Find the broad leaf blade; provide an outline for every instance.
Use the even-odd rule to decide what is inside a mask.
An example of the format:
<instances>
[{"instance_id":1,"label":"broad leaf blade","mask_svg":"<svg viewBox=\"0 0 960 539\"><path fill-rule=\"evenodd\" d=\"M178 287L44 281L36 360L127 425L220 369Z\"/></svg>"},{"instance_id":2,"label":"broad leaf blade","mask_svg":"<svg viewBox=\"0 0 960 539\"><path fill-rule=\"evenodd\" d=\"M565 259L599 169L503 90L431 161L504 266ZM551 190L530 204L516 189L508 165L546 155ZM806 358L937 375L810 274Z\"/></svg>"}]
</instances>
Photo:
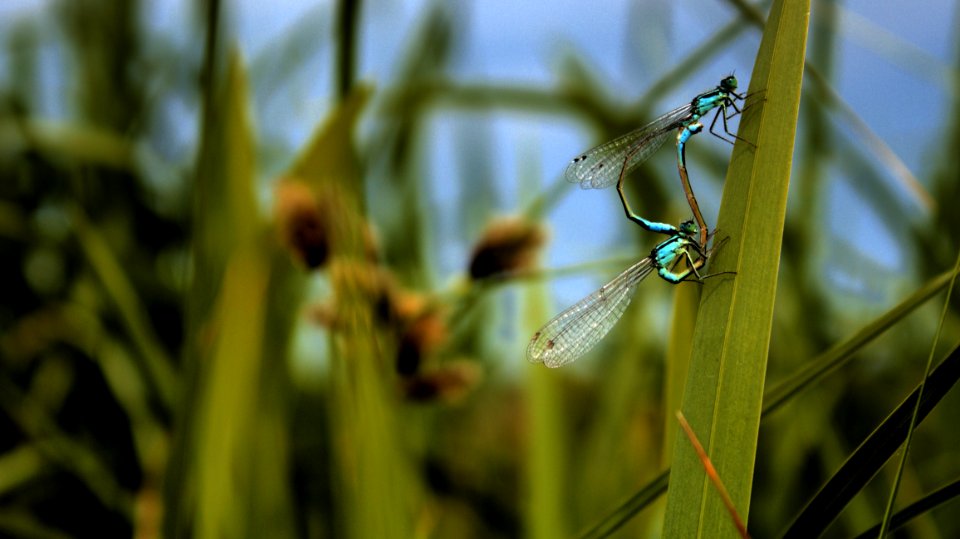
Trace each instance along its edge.
<instances>
[{"instance_id":1,"label":"broad leaf blade","mask_svg":"<svg viewBox=\"0 0 960 539\"><path fill-rule=\"evenodd\" d=\"M808 1L780 1L773 4L751 78L751 88L738 135L753 144L739 142L733 154L722 201L718 226L720 240L730 237L716 256L710 272L736 272L736 276L711 279L705 284L694 342L691 372L684 395L682 411L699 434L740 515L747 518L779 261L802 78L809 10ZM719 496L711 488L695 452L685 439L676 439L664 531L664 537L734 537L737 532Z\"/></svg>"}]
</instances>

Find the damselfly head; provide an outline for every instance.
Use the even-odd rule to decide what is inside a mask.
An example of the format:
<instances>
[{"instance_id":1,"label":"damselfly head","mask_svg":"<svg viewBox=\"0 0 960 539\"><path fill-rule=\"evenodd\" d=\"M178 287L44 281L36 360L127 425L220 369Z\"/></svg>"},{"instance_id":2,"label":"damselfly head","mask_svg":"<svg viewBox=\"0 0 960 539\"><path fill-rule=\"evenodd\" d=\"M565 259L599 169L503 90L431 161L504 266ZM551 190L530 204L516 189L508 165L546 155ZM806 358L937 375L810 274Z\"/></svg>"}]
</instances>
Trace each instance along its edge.
<instances>
[{"instance_id":1,"label":"damselfly head","mask_svg":"<svg viewBox=\"0 0 960 539\"><path fill-rule=\"evenodd\" d=\"M686 220L681 223L679 227L680 232L684 235L693 236L697 235L699 232L699 228L696 223L692 220Z\"/></svg>"},{"instance_id":2,"label":"damselfly head","mask_svg":"<svg viewBox=\"0 0 960 539\"><path fill-rule=\"evenodd\" d=\"M730 75L721 80L720 84L720 88L725 91L729 92L734 91L738 88L738 81L734 75Z\"/></svg>"}]
</instances>

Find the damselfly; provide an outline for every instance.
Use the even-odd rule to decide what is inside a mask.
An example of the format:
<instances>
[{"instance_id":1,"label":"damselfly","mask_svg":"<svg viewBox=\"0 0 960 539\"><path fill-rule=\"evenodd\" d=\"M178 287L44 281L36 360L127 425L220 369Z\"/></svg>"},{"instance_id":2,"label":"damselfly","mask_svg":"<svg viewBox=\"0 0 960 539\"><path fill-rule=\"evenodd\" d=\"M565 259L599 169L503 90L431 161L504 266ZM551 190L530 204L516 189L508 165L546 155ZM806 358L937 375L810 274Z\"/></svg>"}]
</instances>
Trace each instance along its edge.
<instances>
[{"instance_id":1,"label":"damselfly","mask_svg":"<svg viewBox=\"0 0 960 539\"><path fill-rule=\"evenodd\" d=\"M599 289L567 309L548 322L532 337L526 352L528 360L554 368L573 362L593 347L608 333L621 317L629 304L639 283L655 270L663 279L675 284L685 280L703 280L698 270L703 266L710 255L695 238L699 231L697 226L691 219L680 224L679 228L669 225L655 224L672 227L673 235L656 246L647 257L636 263ZM677 272L677 266L685 262L683 269Z\"/></svg>"},{"instance_id":2,"label":"damselfly","mask_svg":"<svg viewBox=\"0 0 960 539\"><path fill-rule=\"evenodd\" d=\"M688 138L704 129L700 119L712 110L717 109L709 130L712 134L729 142L733 142L714 131L718 119L722 118L724 132L734 138L740 138L729 130L727 121L742 111L735 102L744 100L743 96L737 93L738 81L731 75L721 80L715 89L697 95L688 103L663 115L644 126L590 150L574 158L565 171L564 176L569 181L578 183L584 188L605 188L615 183L627 217L646 229L663 233L658 224L647 220L632 211L623 193L623 180L626 174L650 157L663 143L671 132L676 130L678 159L678 164L685 193L700 231L699 243L705 243L708 228L703 219L691 187L686 177L684 147ZM730 113L728 107L734 110Z\"/></svg>"}]
</instances>

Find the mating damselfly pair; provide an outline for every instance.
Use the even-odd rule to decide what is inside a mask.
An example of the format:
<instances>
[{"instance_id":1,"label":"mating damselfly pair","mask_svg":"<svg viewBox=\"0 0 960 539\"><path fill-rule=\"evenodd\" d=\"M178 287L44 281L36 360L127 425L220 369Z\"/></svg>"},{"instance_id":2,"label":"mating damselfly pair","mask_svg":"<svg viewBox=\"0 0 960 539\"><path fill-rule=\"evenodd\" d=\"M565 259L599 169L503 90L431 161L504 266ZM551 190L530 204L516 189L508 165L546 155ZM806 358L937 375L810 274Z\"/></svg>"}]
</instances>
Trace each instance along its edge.
<instances>
[{"instance_id":1,"label":"mating damselfly pair","mask_svg":"<svg viewBox=\"0 0 960 539\"><path fill-rule=\"evenodd\" d=\"M742 111L736 104L745 98L736 92L739 83L733 75L723 78L715 89L697 95L688 103L661 116L644 126L577 156L566 168L564 178L586 189L608 187L615 184L627 218L649 231L671 236L653 248L650 255L631 266L605 285L556 316L534 334L527 348L527 357L532 362L541 362L550 367L559 367L577 359L599 342L617 322L629 304L639 283L655 270L663 279L675 284L685 280L703 281L699 269L703 267L712 252L706 248L709 238L709 230L703 218L689 181L686 169L685 146L691 136L702 131L704 126L700 119L715 110L709 130L711 134L729 142L734 142L713 130L721 118L724 133L735 139L740 138L729 130L728 121ZM676 132L677 164L683 190L695 219L685 221L678 227L645 219L631 209L623 190L624 178L658 149L670 134Z\"/></svg>"}]
</instances>

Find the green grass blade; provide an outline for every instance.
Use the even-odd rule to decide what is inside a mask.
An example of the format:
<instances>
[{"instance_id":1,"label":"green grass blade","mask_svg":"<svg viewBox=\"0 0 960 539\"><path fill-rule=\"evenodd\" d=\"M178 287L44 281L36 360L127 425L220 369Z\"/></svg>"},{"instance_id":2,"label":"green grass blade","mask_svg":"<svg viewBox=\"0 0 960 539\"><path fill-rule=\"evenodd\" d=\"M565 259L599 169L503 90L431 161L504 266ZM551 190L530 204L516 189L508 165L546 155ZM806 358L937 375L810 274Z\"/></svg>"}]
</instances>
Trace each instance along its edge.
<instances>
[{"instance_id":1,"label":"green grass blade","mask_svg":"<svg viewBox=\"0 0 960 539\"><path fill-rule=\"evenodd\" d=\"M670 476L668 470L659 475L645 487L632 496L623 504L592 528L581 535L579 539L598 539L610 536L612 534L632 518L641 510L649 505L666 491Z\"/></svg>"},{"instance_id":2,"label":"green grass blade","mask_svg":"<svg viewBox=\"0 0 960 539\"><path fill-rule=\"evenodd\" d=\"M918 391L919 396L915 405L897 471L894 483L891 487L887 505L885 509L883 523L880 533L881 538L886 535L888 524L893 512L894 505L911 445L919 411L919 405L922 400L926 381L932 365L937 345L939 342L943 327L948 311L957 271L960 270L960 252L954 265L952 279L948 288L928 358Z\"/></svg>"},{"instance_id":3,"label":"green grass blade","mask_svg":"<svg viewBox=\"0 0 960 539\"><path fill-rule=\"evenodd\" d=\"M674 294L673 313L666 355L666 375L664 403L664 436L661 463L664 468L669 467L673 453L673 446L679 426L674 414L680 407L682 402L684 386L688 377L692 352L693 334L697 318L697 310L701 296L699 288L694 286L678 286Z\"/></svg>"},{"instance_id":4,"label":"green grass blade","mask_svg":"<svg viewBox=\"0 0 960 539\"><path fill-rule=\"evenodd\" d=\"M922 515L939 506L960 496L960 479L956 479L947 485L928 494L894 514L889 524L888 531L893 532L910 522L914 518ZM871 539L877 537L882 524L879 523L853 538L856 539Z\"/></svg>"},{"instance_id":5,"label":"green grass blade","mask_svg":"<svg viewBox=\"0 0 960 539\"><path fill-rule=\"evenodd\" d=\"M803 367L789 378L767 392L764 398L764 414L773 412L805 388L836 370L866 346L918 308L950 283L954 275L954 271L947 271L931 280L899 304L866 325L849 338L809 361L804 362Z\"/></svg>"},{"instance_id":6,"label":"green grass blade","mask_svg":"<svg viewBox=\"0 0 960 539\"><path fill-rule=\"evenodd\" d=\"M172 360L166 353L152 327L147 308L127 274L122 263L101 233L92 225L78 206L73 206L71 210L71 217L77 238L83 252L98 278L106 294L112 301L131 341L138 351L137 365L142 371L142 376L168 409L172 409L176 400L176 383L177 377Z\"/></svg>"},{"instance_id":7,"label":"green grass blade","mask_svg":"<svg viewBox=\"0 0 960 539\"><path fill-rule=\"evenodd\" d=\"M289 394L284 377L286 342L289 338L291 301L277 293L289 279L278 271L276 249L260 215L255 195L254 135L249 116L249 98L247 73L238 55L233 55L215 94L207 105L214 108L205 127L195 193L195 229L193 249L196 277L188 301L188 340L176 438L165 480L166 535L205 537L288 537L294 535L290 487L285 477L289 472L289 437L286 404Z\"/></svg>"},{"instance_id":8,"label":"green grass blade","mask_svg":"<svg viewBox=\"0 0 960 539\"><path fill-rule=\"evenodd\" d=\"M571 473L565 449L565 436L562 407L563 397L559 373L534 365L529 370L529 412L532 418L531 425L532 430L527 455L528 467L527 478L530 501L527 508L526 519L530 538L562 537L569 534L569 514L564 511L564 496L567 492L568 474Z\"/></svg>"},{"instance_id":9,"label":"green grass blade","mask_svg":"<svg viewBox=\"0 0 960 539\"><path fill-rule=\"evenodd\" d=\"M261 359L268 267L254 249L249 246L241 250L229 261L218 306L215 311L219 334L212 352L208 374L204 380L198 413L196 437L197 444L193 463L197 485L197 503L194 533L195 537L244 537L249 531L247 518L258 487L251 473L255 464L250 458L249 444L256 441L256 418L258 414L258 379L261 375Z\"/></svg>"},{"instance_id":10,"label":"green grass blade","mask_svg":"<svg viewBox=\"0 0 960 539\"><path fill-rule=\"evenodd\" d=\"M910 429L914 408L917 407L917 425L923 420L960 379L960 347L955 347L947 357L927 378L923 387L923 393L918 405L919 386L907 397L853 453L799 514L792 524L782 536L786 538L817 537L824 531L850 501L882 467L904 441Z\"/></svg>"},{"instance_id":11,"label":"green grass blade","mask_svg":"<svg viewBox=\"0 0 960 539\"><path fill-rule=\"evenodd\" d=\"M808 1L778 1L772 5L747 93L754 96L745 111L738 135L755 145L740 142L734 150L721 205L718 227L720 239L729 237L711 267L711 272L736 271L736 277L712 279L705 285L694 343L691 371L683 399L683 412L702 440L739 513L746 519L748 512L783 229L801 87L809 11ZM668 495L664 537L728 537L737 535L725 506L711 487L702 466L690 444L678 437L675 443L671 487Z\"/></svg>"},{"instance_id":12,"label":"green grass blade","mask_svg":"<svg viewBox=\"0 0 960 539\"><path fill-rule=\"evenodd\" d=\"M218 76L212 66L213 50L207 50L209 82L203 88L204 109L198 158L191 190L191 281L184 301L185 319L185 343L181 385L183 389L178 404L176 426L179 435L174 440L164 486L165 505L164 526L168 535L179 536L193 534L197 502L195 465L204 466L195 456L202 428L197 410L201 403L211 367L211 327L217 301L223 301L223 280L229 258L243 240L247 242L261 224L254 217L259 213L252 193L254 168L252 132L248 110L247 80L239 59L234 57L223 75ZM210 11L215 12L216 3L210 3ZM217 40L211 37L210 46Z\"/></svg>"}]
</instances>

